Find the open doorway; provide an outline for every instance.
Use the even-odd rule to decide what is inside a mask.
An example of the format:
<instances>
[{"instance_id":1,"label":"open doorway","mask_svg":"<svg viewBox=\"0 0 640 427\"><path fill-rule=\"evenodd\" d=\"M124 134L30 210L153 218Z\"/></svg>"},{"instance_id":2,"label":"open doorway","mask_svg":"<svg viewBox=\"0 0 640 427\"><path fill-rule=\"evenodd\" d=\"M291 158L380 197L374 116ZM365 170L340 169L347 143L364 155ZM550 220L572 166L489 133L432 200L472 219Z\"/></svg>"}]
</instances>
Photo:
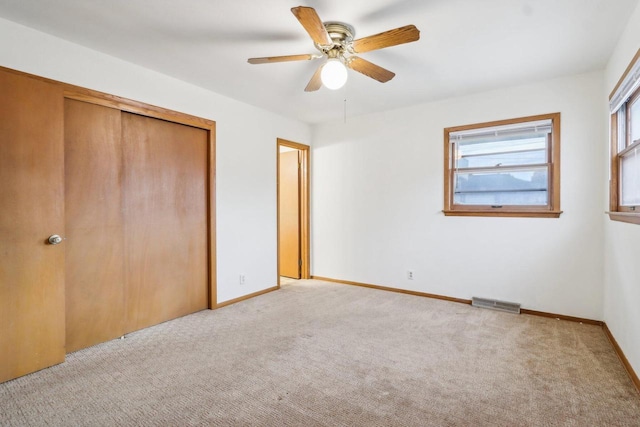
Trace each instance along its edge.
<instances>
[{"instance_id":1,"label":"open doorway","mask_svg":"<svg viewBox=\"0 0 640 427\"><path fill-rule=\"evenodd\" d=\"M278 287L283 283L293 283L299 279L306 279L310 277L309 258L309 146L281 139L277 139L277 206L278 250Z\"/></svg>"}]
</instances>

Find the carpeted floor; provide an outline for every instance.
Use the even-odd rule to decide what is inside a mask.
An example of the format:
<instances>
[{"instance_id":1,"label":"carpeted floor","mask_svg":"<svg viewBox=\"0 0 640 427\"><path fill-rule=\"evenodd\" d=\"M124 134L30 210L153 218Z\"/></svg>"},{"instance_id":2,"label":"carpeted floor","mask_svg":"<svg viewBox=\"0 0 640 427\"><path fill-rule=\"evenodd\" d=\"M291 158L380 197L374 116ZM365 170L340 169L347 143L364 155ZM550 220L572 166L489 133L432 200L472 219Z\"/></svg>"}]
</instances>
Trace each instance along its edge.
<instances>
[{"instance_id":1,"label":"carpeted floor","mask_svg":"<svg viewBox=\"0 0 640 427\"><path fill-rule=\"evenodd\" d=\"M0 426L221 425L232 426L640 426L640 398L600 327L525 315L515 315L414 296L309 280L286 285L280 290L214 311L204 311L128 335L125 340L115 340L70 354L65 363L0 385Z\"/></svg>"}]
</instances>

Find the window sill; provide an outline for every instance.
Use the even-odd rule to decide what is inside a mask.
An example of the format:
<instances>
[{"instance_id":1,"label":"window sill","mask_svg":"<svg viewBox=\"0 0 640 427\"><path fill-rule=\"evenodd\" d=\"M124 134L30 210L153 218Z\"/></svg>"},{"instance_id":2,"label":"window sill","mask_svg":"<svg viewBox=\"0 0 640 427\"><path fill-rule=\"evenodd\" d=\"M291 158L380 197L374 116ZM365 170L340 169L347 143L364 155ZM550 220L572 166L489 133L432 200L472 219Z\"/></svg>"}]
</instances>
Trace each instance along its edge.
<instances>
[{"instance_id":1,"label":"window sill","mask_svg":"<svg viewBox=\"0 0 640 427\"><path fill-rule=\"evenodd\" d=\"M512 210L489 211L481 210L443 210L444 216L466 216L489 217L517 217L540 218L559 218L563 211L534 211Z\"/></svg>"},{"instance_id":2,"label":"window sill","mask_svg":"<svg viewBox=\"0 0 640 427\"><path fill-rule=\"evenodd\" d=\"M609 216L610 220L636 224L640 224L640 213L632 212L606 212Z\"/></svg>"}]
</instances>

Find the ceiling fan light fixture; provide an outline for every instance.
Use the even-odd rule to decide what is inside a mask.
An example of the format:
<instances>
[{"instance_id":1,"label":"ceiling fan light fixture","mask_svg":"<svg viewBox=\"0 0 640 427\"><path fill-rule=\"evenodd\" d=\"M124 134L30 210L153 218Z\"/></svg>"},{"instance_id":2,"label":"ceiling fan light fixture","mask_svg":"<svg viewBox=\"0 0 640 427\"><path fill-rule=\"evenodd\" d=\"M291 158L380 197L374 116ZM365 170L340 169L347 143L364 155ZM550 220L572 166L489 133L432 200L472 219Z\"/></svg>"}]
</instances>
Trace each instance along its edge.
<instances>
[{"instance_id":1,"label":"ceiling fan light fixture","mask_svg":"<svg viewBox=\"0 0 640 427\"><path fill-rule=\"evenodd\" d=\"M336 90L344 86L347 80L348 74L345 65L337 58L330 58L323 67L321 73L321 80L324 86L331 90Z\"/></svg>"},{"instance_id":2,"label":"ceiling fan light fixture","mask_svg":"<svg viewBox=\"0 0 640 427\"><path fill-rule=\"evenodd\" d=\"M316 68L314 73L304 90L309 93L319 90L323 85L332 91L341 88L347 81L348 68L382 83L386 83L394 77L394 73L355 55L398 45L414 42L420 39L420 31L413 25L408 25L354 40L355 31L352 26L343 22L335 21L323 22L313 7L300 6L291 8L291 11L309 35L320 54L304 54L251 58L247 59L250 64L259 64L309 60L326 57L327 61Z\"/></svg>"}]
</instances>

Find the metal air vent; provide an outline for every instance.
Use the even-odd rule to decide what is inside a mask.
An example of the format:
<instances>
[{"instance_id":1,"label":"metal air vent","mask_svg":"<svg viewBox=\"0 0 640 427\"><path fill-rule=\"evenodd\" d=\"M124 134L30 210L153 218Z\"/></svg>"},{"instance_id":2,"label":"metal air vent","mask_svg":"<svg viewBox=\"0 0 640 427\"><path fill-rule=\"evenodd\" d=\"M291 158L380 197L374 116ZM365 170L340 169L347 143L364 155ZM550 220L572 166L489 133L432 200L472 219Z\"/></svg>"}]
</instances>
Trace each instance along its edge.
<instances>
[{"instance_id":1,"label":"metal air vent","mask_svg":"<svg viewBox=\"0 0 640 427\"><path fill-rule=\"evenodd\" d=\"M481 308L485 308L502 311L518 314L520 314L520 304L518 303L508 302L490 299L484 298L472 297L472 306Z\"/></svg>"}]
</instances>

